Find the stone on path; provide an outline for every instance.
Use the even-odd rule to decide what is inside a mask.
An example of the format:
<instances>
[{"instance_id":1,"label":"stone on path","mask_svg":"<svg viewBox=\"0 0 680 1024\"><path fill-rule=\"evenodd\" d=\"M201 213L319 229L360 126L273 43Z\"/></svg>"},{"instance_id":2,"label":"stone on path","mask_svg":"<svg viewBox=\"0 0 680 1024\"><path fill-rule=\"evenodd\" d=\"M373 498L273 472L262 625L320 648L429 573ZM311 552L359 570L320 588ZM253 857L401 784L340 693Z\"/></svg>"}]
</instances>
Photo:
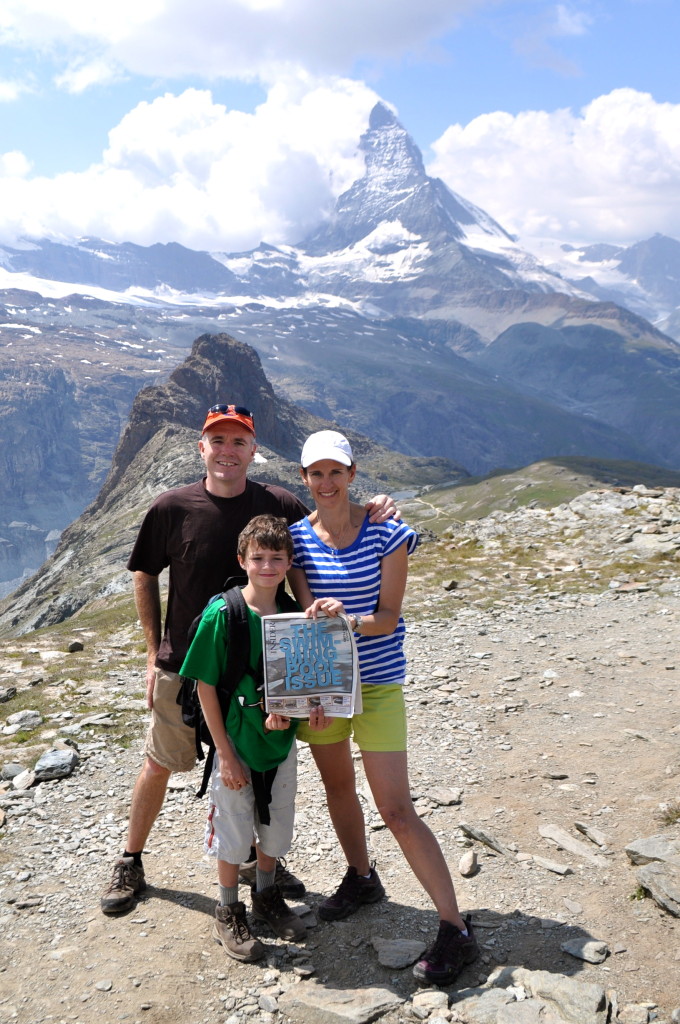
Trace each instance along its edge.
<instances>
[{"instance_id":1,"label":"stone on path","mask_svg":"<svg viewBox=\"0 0 680 1024\"><path fill-rule=\"evenodd\" d=\"M430 800L440 806L450 806L460 804L462 799L462 792L460 788L448 788L435 786L424 793Z\"/></svg>"},{"instance_id":2,"label":"stone on path","mask_svg":"<svg viewBox=\"0 0 680 1024\"><path fill-rule=\"evenodd\" d=\"M423 940L403 939L390 939L376 935L371 937L371 942L378 955L378 959L381 965L391 968L402 969L416 962L426 949L426 944Z\"/></svg>"},{"instance_id":3,"label":"stone on path","mask_svg":"<svg viewBox=\"0 0 680 1024\"><path fill-rule=\"evenodd\" d=\"M648 1024L649 1018L649 1010L647 1006L643 1004L628 1003L621 1008L617 1017L617 1024Z\"/></svg>"},{"instance_id":4,"label":"stone on path","mask_svg":"<svg viewBox=\"0 0 680 1024\"><path fill-rule=\"evenodd\" d=\"M607 838L603 832L595 827L584 822L577 822L574 823L576 829L588 838L592 842L601 847L605 847L609 844Z\"/></svg>"},{"instance_id":5,"label":"stone on path","mask_svg":"<svg viewBox=\"0 0 680 1024\"><path fill-rule=\"evenodd\" d=\"M667 862L680 866L680 840L669 839L663 836L656 835L634 841L625 847L625 852L633 865L644 865L655 861Z\"/></svg>"},{"instance_id":6,"label":"stone on path","mask_svg":"<svg viewBox=\"0 0 680 1024\"><path fill-rule=\"evenodd\" d=\"M491 975L483 987L464 990L452 994L452 1009L468 1024L552 1024L606 1024L609 1017L609 1003L604 988L597 983L581 982L565 976L544 971L532 971L519 967L498 967ZM523 988L527 998L518 1003L514 992Z\"/></svg>"},{"instance_id":7,"label":"stone on path","mask_svg":"<svg viewBox=\"0 0 680 1024\"><path fill-rule=\"evenodd\" d=\"M585 938L573 938L561 944L561 949L565 952L574 957L587 962L595 964L603 962L606 958L609 952L608 946L604 941Z\"/></svg>"},{"instance_id":8,"label":"stone on path","mask_svg":"<svg viewBox=\"0 0 680 1024\"><path fill-rule=\"evenodd\" d=\"M458 867L459 873L464 877L470 877L474 875L478 868L478 862L476 852L470 848L464 853L460 859Z\"/></svg>"},{"instance_id":9,"label":"stone on path","mask_svg":"<svg viewBox=\"0 0 680 1024\"><path fill-rule=\"evenodd\" d=\"M676 917L680 917L680 868L673 863L656 861L642 866L637 873L637 877L640 884L650 894L657 904Z\"/></svg>"},{"instance_id":10,"label":"stone on path","mask_svg":"<svg viewBox=\"0 0 680 1024\"><path fill-rule=\"evenodd\" d=\"M402 1005L404 1001L396 992L388 988L374 987L343 989L330 988L310 982L301 982L284 993L278 1000L279 1010L296 1022L303 1024L365 1024Z\"/></svg>"},{"instance_id":11,"label":"stone on path","mask_svg":"<svg viewBox=\"0 0 680 1024\"><path fill-rule=\"evenodd\" d=\"M12 789L16 791L24 791L30 789L33 785L35 781L35 774L31 769L26 769L12 777Z\"/></svg>"},{"instance_id":12,"label":"stone on path","mask_svg":"<svg viewBox=\"0 0 680 1024\"><path fill-rule=\"evenodd\" d=\"M491 834L479 828L460 822L459 827L464 834L470 838L475 839L499 853L515 861L515 854L507 848Z\"/></svg>"},{"instance_id":13,"label":"stone on path","mask_svg":"<svg viewBox=\"0 0 680 1024\"><path fill-rule=\"evenodd\" d=\"M608 866L607 860L600 855L592 853L585 843L573 837L563 829L553 823L539 827L539 833L542 837L552 841L559 847L596 866Z\"/></svg>"},{"instance_id":14,"label":"stone on path","mask_svg":"<svg viewBox=\"0 0 680 1024\"><path fill-rule=\"evenodd\" d=\"M38 782L64 778L71 774L80 761L78 753L72 748L66 749L52 749L43 754L36 764L34 770L37 783Z\"/></svg>"},{"instance_id":15,"label":"stone on path","mask_svg":"<svg viewBox=\"0 0 680 1024\"><path fill-rule=\"evenodd\" d=\"M547 870L560 875L565 875L573 873L572 869L568 866L539 855L534 855L533 860L536 864L546 869Z\"/></svg>"},{"instance_id":16,"label":"stone on path","mask_svg":"<svg viewBox=\"0 0 680 1024\"><path fill-rule=\"evenodd\" d=\"M439 1010L446 1010L448 1007L448 994L440 989L429 988L417 991L413 994L412 1001L413 1006L430 1011Z\"/></svg>"}]
</instances>

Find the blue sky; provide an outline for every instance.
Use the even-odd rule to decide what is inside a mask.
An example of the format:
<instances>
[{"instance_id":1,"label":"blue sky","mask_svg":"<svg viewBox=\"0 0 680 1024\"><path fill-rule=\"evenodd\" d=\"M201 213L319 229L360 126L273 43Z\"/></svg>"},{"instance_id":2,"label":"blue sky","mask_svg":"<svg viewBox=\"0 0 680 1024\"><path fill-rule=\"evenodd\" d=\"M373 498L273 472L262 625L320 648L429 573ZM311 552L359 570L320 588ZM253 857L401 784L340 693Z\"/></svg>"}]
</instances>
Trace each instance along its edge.
<instances>
[{"instance_id":1,"label":"blue sky","mask_svg":"<svg viewBox=\"0 0 680 1024\"><path fill-rule=\"evenodd\" d=\"M306 0L141 0L60 0L0 0L0 242L45 234L60 238L88 234L143 243L176 240L198 248L233 250L268 242L295 242L363 169L355 145L377 98L390 102L423 152L429 170L523 238L629 242L659 231L680 237L680 88L676 52L680 29L678 0L418 0L343 0L343 5Z\"/></svg>"}]
</instances>

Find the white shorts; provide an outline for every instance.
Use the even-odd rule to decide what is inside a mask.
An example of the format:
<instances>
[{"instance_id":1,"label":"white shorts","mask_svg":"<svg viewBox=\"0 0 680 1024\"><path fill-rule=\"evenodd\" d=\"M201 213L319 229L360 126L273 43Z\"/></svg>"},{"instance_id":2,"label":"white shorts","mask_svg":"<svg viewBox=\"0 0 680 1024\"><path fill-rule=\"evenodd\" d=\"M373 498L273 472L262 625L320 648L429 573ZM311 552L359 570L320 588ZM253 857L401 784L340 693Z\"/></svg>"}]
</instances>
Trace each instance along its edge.
<instances>
[{"instance_id":1,"label":"white shorts","mask_svg":"<svg viewBox=\"0 0 680 1024\"><path fill-rule=\"evenodd\" d=\"M278 858L283 856L289 851L293 836L297 771L297 753L295 741L287 758L278 767L272 790L272 799L269 805L270 825L262 825L259 820L252 786L248 785L240 790L231 790L223 785L219 772L219 761L216 753L209 789L209 808L206 826L204 848L206 853L230 864L240 864L248 859L254 836L263 852L271 857ZM246 777L250 779L250 768L243 766Z\"/></svg>"}]
</instances>

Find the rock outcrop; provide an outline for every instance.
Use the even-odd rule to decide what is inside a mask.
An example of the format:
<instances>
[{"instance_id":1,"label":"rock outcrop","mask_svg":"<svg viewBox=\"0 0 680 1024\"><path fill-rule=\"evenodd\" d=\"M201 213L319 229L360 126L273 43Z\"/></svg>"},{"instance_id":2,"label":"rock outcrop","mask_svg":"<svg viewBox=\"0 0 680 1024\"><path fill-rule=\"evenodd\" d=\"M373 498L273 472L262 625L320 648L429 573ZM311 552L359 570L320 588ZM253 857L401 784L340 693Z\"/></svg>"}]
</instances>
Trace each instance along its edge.
<instances>
[{"instance_id":1,"label":"rock outcrop","mask_svg":"<svg viewBox=\"0 0 680 1024\"><path fill-rule=\"evenodd\" d=\"M299 453L306 435L329 425L274 392L253 349L227 335L202 335L195 343L190 356L172 373L167 383L143 389L136 398L105 483L93 503L64 532L54 554L41 569L0 604L0 636L25 631L66 619L88 602L129 588L129 576L124 567L141 519L153 498L163 490L187 483L203 475L197 444L208 407L228 399L248 405L254 415L262 459L252 466L250 477L283 485L305 497L298 471ZM365 499L378 493L467 475L447 459L413 458L389 451L352 431L348 431L359 465L354 494Z\"/></svg>"}]
</instances>

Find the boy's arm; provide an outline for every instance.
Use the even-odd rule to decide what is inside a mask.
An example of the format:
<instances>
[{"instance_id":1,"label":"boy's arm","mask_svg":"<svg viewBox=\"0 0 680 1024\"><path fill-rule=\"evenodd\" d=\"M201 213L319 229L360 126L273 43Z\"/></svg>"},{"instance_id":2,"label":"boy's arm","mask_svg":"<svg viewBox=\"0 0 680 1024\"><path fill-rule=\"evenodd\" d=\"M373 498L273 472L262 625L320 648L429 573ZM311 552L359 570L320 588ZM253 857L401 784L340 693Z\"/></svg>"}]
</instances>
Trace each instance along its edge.
<instances>
[{"instance_id":1,"label":"boy's arm","mask_svg":"<svg viewBox=\"0 0 680 1024\"><path fill-rule=\"evenodd\" d=\"M220 774L222 781L227 788L237 790L248 785L248 780L228 738L216 688L200 680L198 680L198 694L206 723L213 739L219 760Z\"/></svg>"}]
</instances>

